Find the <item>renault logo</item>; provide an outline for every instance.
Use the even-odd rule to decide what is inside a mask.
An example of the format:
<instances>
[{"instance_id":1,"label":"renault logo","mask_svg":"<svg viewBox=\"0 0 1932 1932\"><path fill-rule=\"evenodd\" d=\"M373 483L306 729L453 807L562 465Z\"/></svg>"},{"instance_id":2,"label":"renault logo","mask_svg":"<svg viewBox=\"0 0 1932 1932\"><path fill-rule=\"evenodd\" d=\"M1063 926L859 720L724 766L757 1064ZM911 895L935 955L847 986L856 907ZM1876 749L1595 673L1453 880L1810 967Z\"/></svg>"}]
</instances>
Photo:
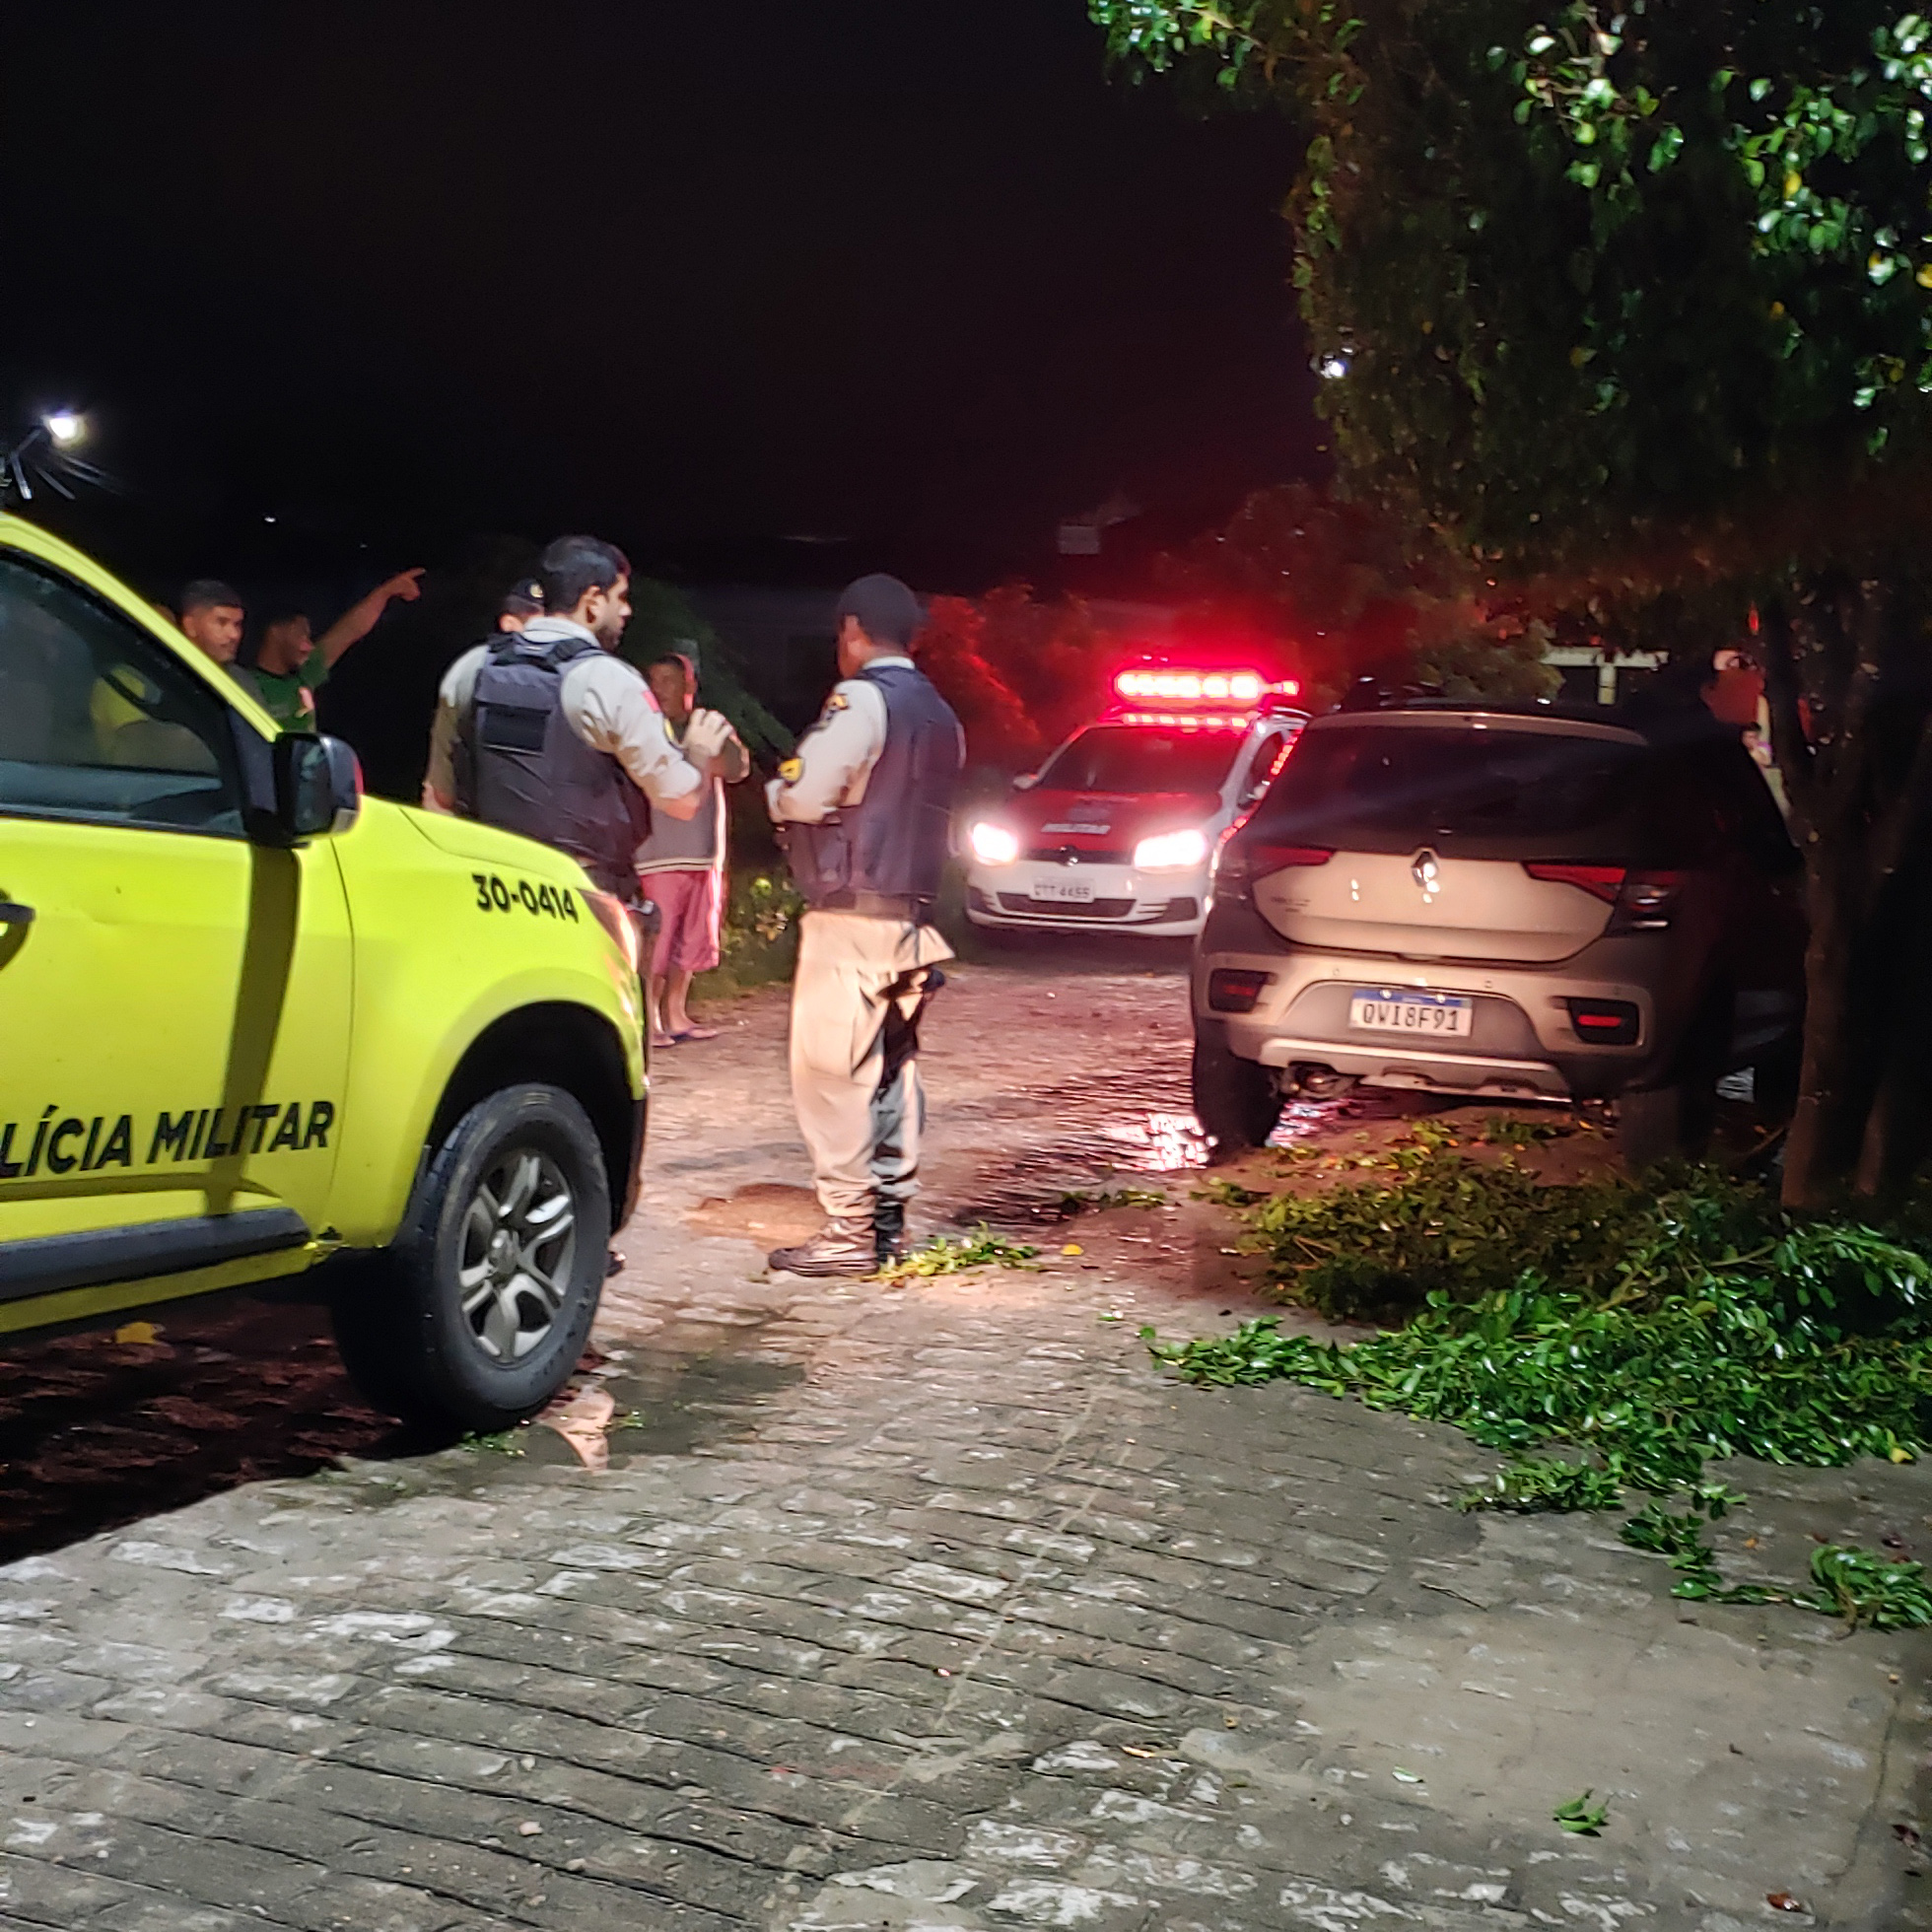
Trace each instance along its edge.
<instances>
[{"instance_id":1,"label":"renault logo","mask_svg":"<svg viewBox=\"0 0 1932 1932\"><path fill-rule=\"evenodd\" d=\"M1436 853L1424 848L1415 857L1412 863L1412 874L1419 888L1426 893L1432 893L1439 889L1440 877L1440 867Z\"/></svg>"}]
</instances>

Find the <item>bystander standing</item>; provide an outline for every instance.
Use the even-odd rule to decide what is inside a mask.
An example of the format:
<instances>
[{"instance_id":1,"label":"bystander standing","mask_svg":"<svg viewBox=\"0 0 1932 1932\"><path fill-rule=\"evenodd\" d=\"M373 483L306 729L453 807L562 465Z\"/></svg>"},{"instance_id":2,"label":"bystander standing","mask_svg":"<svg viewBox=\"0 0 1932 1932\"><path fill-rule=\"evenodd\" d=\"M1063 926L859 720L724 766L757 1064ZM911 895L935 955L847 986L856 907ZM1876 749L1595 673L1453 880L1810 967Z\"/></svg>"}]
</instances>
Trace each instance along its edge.
<instances>
[{"instance_id":1,"label":"bystander standing","mask_svg":"<svg viewBox=\"0 0 1932 1932\"><path fill-rule=\"evenodd\" d=\"M319 638L313 637L307 613L286 611L267 619L253 663L245 669L244 676L264 706L284 728L313 728L315 696L345 653L373 630L392 600L413 601L420 595L421 568L402 572L382 583L343 613Z\"/></svg>"},{"instance_id":2,"label":"bystander standing","mask_svg":"<svg viewBox=\"0 0 1932 1932\"><path fill-rule=\"evenodd\" d=\"M284 612L268 619L253 665L237 662L246 621L242 595L225 581L202 579L189 583L181 593L179 627L187 639L259 700L283 728L311 728L315 710L314 695L345 653L373 629L392 600L414 600L419 594L420 568L393 576L344 612L317 640L312 636L307 614Z\"/></svg>"},{"instance_id":3,"label":"bystander standing","mask_svg":"<svg viewBox=\"0 0 1932 1932\"><path fill-rule=\"evenodd\" d=\"M198 579L186 585L181 594L179 626L184 635L213 662L232 669L243 636L245 609L242 593L227 583L211 579Z\"/></svg>"},{"instance_id":4,"label":"bystander standing","mask_svg":"<svg viewBox=\"0 0 1932 1932\"><path fill-rule=\"evenodd\" d=\"M648 973L653 1043L659 1046L717 1037L717 1029L696 1023L687 1010L693 976L718 966L728 818L724 786L742 781L750 771L749 754L733 731L727 737L693 819L679 821L655 817L649 836L639 845L635 859L642 890L656 906L660 919ZM648 667L647 680L663 714L665 733L674 744L683 745L696 708L697 672L691 657L673 653Z\"/></svg>"}]
</instances>

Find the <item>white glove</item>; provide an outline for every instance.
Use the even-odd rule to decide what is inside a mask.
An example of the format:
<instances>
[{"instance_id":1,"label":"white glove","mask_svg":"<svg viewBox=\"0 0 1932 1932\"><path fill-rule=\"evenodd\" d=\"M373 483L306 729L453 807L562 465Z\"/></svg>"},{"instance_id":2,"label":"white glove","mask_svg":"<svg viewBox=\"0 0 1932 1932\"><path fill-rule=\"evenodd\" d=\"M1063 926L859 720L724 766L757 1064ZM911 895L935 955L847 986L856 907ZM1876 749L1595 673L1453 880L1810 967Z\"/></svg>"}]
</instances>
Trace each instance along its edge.
<instances>
[{"instance_id":1,"label":"white glove","mask_svg":"<svg viewBox=\"0 0 1932 1932\"><path fill-rule=\"evenodd\" d=\"M700 765L712 763L720 758L734 734L730 724L722 714L712 710L698 709L693 712L686 730L683 748L688 761Z\"/></svg>"}]
</instances>

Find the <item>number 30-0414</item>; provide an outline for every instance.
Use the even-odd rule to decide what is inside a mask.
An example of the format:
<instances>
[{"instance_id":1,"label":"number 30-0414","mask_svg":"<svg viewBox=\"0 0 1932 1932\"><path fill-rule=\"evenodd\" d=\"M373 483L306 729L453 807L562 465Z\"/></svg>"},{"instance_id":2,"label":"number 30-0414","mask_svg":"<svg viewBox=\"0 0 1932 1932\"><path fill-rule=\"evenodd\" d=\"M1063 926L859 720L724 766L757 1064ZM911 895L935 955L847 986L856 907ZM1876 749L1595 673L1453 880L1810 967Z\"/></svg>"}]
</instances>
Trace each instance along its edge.
<instances>
[{"instance_id":1,"label":"number 30-0414","mask_svg":"<svg viewBox=\"0 0 1932 1932\"><path fill-rule=\"evenodd\" d=\"M575 895L565 888L522 880L512 886L500 875L474 872L471 876L477 892L476 907L480 911L506 913L518 909L535 916L545 916L576 923L580 917Z\"/></svg>"}]
</instances>

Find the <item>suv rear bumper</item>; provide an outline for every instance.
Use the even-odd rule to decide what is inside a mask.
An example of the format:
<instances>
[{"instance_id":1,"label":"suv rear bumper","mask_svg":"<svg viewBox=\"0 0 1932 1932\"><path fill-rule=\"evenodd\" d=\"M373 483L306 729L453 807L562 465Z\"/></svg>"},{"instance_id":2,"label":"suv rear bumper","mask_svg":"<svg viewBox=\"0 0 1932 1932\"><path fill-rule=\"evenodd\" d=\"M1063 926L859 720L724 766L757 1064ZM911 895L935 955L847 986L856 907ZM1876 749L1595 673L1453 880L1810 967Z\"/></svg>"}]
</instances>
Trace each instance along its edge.
<instances>
[{"instance_id":1,"label":"suv rear bumper","mask_svg":"<svg viewBox=\"0 0 1932 1932\"><path fill-rule=\"evenodd\" d=\"M1232 1053L1274 1068L1321 1067L1374 1085L1499 1098L1561 1100L1606 1096L1656 1079L1676 1030L1658 1013L1652 992L1634 976L1610 978L1601 971L1576 971L1597 947L1558 968L1414 962L1313 951L1205 947L1196 954L1193 994L1196 1020L1222 1026ZM1403 989L1463 996L1473 1001L1472 1033L1460 1038L1388 1034L1357 1028L1350 1021L1351 997L1356 989ZM1633 1045L1604 1045L1578 1036L1568 1002L1573 1000L1622 1001L1636 1008L1639 1023ZM1244 969L1269 976L1251 1012L1215 1011L1208 1003L1209 976L1222 968Z\"/></svg>"}]
</instances>

